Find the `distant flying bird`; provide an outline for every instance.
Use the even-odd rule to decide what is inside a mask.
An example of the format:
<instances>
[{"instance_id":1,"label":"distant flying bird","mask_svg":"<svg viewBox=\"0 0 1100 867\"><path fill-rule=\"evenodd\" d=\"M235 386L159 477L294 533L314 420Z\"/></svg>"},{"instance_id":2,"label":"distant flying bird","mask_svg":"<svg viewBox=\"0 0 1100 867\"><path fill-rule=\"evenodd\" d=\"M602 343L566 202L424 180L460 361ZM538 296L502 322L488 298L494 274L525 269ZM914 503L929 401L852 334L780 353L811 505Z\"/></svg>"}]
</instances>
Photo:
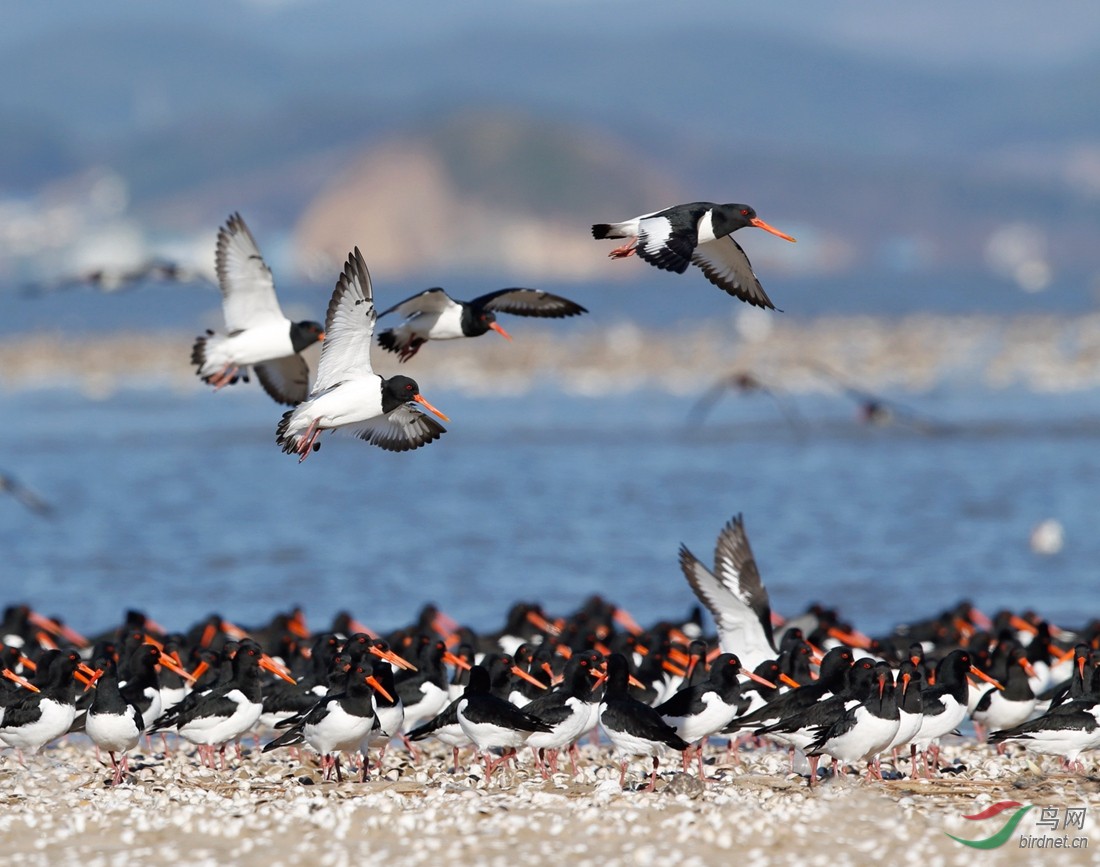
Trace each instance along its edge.
<instances>
[{"instance_id":1,"label":"distant flying bird","mask_svg":"<svg viewBox=\"0 0 1100 867\"><path fill-rule=\"evenodd\" d=\"M243 379L248 382L248 368L252 367L265 391L280 404L295 405L305 399L309 391L308 366L299 353L325 337L323 327L314 321L291 322L283 313L277 300L272 274L240 214L234 213L217 233L216 268L221 291L226 333L210 331L195 340L191 359L198 376L217 390Z\"/></svg>"},{"instance_id":2,"label":"distant flying bird","mask_svg":"<svg viewBox=\"0 0 1100 867\"><path fill-rule=\"evenodd\" d=\"M885 427L889 426L908 427L924 434L941 434L950 430L949 425L914 410L902 404L854 386L843 376L825 364L817 363L812 367L828 379L856 404L857 416L860 422L869 426Z\"/></svg>"},{"instance_id":3,"label":"distant flying bird","mask_svg":"<svg viewBox=\"0 0 1100 867\"><path fill-rule=\"evenodd\" d=\"M380 313L380 317L395 312L406 318L400 325L380 332L377 341L386 350L398 353L400 362L409 361L426 341L481 336L491 329L511 341L511 337L496 321L496 313L502 312L521 316L545 318L563 318L588 312L585 308L565 298L539 290L523 288L506 288L480 296L468 302L451 299L443 289L438 287L423 291Z\"/></svg>"},{"instance_id":4,"label":"distant flying bird","mask_svg":"<svg viewBox=\"0 0 1100 867\"><path fill-rule=\"evenodd\" d=\"M33 283L26 286L24 292L34 295L81 286L87 286L108 294L128 290L149 282L171 282L175 283L208 282L208 278L200 271L165 259L155 258L131 267L100 267L65 277L51 283Z\"/></svg>"},{"instance_id":5,"label":"distant flying bird","mask_svg":"<svg viewBox=\"0 0 1100 867\"><path fill-rule=\"evenodd\" d=\"M308 399L283 415L277 429L277 442L286 454L298 454L300 462L321 445L315 440L323 430L344 429L372 444L391 451L410 451L436 439L446 431L437 421L413 408L413 402L418 403L445 421L450 420L422 397L416 382L409 377L397 376L387 379L374 373L370 361L372 338L376 320L370 276L358 247L349 256L333 293L327 312L325 332L327 337L323 345L315 383Z\"/></svg>"},{"instance_id":6,"label":"distant flying bird","mask_svg":"<svg viewBox=\"0 0 1100 867\"><path fill-rule=\"evenodd\" d=\"M6 473L0 472L0 492L9 494L28 509L36 514L47 517L53 514L53 506L47 502L12 476Z\"/></svg>"},{"instance_id":7,"label":"distant flying bird","mask_svg":"<svg viewBox=\"0 0 1100 867\"><path fill-rule=\"evenodd\" d=\"M688 413L688 425L701 425L712 408L724 394L731 391L740 394L764 394L772 399L786 420L795 428L802 427L802 419L790 399L775 388L766 384L755 374L745 371L738 371L725 375L719 379L699 397Z\"/></svg>"},{"instance_id":8,"label":"distant flying bird","mask_svg":"<svg viewBox=\"0 0 1100 867\"><path fill-rule=\"evenodd\" d=\"M745 204L716 204L708 202L696 202L675 206L618 223L592 225L593 238L630 239L610 252L610 258L625 258L635 254L658 268L683 274L692 263L699 267L710 282L730 294L752 305L771 309L775 307L760 284L743 249L732 238L730 233L752 225L794 243L796 239L774 228L758 218L754 209Z\"/></svg>"}]
</instances>

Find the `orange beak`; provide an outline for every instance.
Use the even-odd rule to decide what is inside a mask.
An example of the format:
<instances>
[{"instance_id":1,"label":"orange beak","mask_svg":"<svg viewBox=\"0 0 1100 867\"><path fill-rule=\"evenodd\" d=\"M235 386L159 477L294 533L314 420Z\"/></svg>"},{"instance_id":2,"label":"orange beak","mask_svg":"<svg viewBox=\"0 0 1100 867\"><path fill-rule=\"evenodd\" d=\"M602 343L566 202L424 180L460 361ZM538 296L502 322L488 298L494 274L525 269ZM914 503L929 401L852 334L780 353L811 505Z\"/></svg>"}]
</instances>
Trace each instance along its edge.
<instances>
[{"instance_id":1,"label":"orange beak","mask_svg":"<svg viewBox=\"0 0 1100 867\"><path fill-rule=\"evenodd\" d=\"M495 331L507 340L511 341L512 337L496 322L489 323L489 328Z\"/></svg>"},{"instance_id":2,"label":"orange beak","mask_svg":"<svg viewBox=\"0 0 1100 867\"><path fill-rule=\"evenodd\" d=\"M238 640L249 637L248 632L237 626L227 621L222 620L221 629L233 639Z\"/></svg>"},{"instance_id":3,"label":"orange beak","mask_svg":"<svg viewBox=\"0 0 1100 867\"><path fill-rule=\"evenodd\" d=\"M548 689L547 685L542 682L525 671L518 666L512 666L511 672L522 679L541 689Z\"/></svg>"},{"instance_id":4,"label":"orange beak","mask_svg":"<svg viewBox=\"0 0 1100 867\"><path fill-rule=\"evenodd\" d=\"M209 663L204 660L201 660L196 667L193 672L191 672L190 677L193 682L197 681L209 668Z\"/></svg>"},{"instance_id":5,"label":"orange beak","mask_svg":"<svg viewBox=\"0 0 1100 867\"><path fill-rule=\"evenodd\" d=\"M427 401L422 395L418 394L413 397L414 401L422 405L431 412L443 420L449 422L450 419Z\"/></svg>"},{"instance_id":6,"label":"orange beak","mask_svg":"<svg viewBox=\"0 0 1100 867\"><path fill-rule=\"evenodd\" d=\"M684 669L676 665L670 659L665 659L662 663L662 669L667 672L679 677L686 677L689 673Z\"/></svg>"},{"instance_id":7,"label":"orange beak","mask_svg":"<svg viewBox=\"0 0 1100 867\"><path fill-rule=\"evenodd\" d=\"M776 229L757 217L750 220L750 224L790 242L796 242L795 238Z\"/></svg>"},{"instance_id":8,"label":"orange beak","mask_svg":"<svg viewBox=\"0 0 1100 867\"><path fill-rule=\"evenodd\" d=\"M1012 615L1010 618L1010 625L1016 629L1033 635L1037 634L1038 630L1033 624L1016 615Z\"/></svg>"},{"instance_id":9,"label":"orange beak","mask_svg":"<svg viewBox=\"0 0 1100 867\"><path fill-rule=\"evenodd\" d=\"M296 685L297 681L294 678L285 668L274 661L271 657L262 653L259 664L261 668L273 674L287 682Z\"/></svg>"},{"instance_id":10,"label":"orange beak","mask_svg":"<svg viewBox=\"0 0 1100 867\"><path fill-rule=\"evenodd\" d=\"M385 650L376 646L372 645L369 650L370 653L386 661L395 666L404 670L417 671L416 666L406 660L402 657L391 650Z\"/></svg>"},{"instance_id":11,"label":"orange beak","mask_svg":"<svg viewBox=\"0 0 1100 867\"><path fill-rule=\"evenodd\" d=\"M193 683L196 678L178 663L177 660L170 655L161 653L159 660L159 664L163 667L179 675L180 677Z\"/></svg>"},{"instance_id":12,"label":"orange beak","mask_svg":"<svg viewBox=\"0 0 1100 867\"><path fill-rule=\"evenodd\" d=\"M785 673L781 673L778 678L780 682L792 688L799 688L801 685L795 680Z\"/></svg>"},{"instance_id":13,"label":"orange beak","mask_svg":"<svg viewBox=\"0 0 1100 867\"><path fill-rule=\"evenodd\" d=\"M74 630L36 612L32 611L28 616L28 620L34 625L55 635L63 637L68 641L78 647L86 647L90 643L86 638Z\"/></svg>"},{"instance_id":14,"label":"orange beak","mask_svg":"<svg viewBox=\"0 0 1100 867\"><path fill-rule=\"evenodd\" d=\"M376 633L360 621L352 617L348 622L348 628L354 633L362 633L367 635L373 639L378 637L377 633Z\"/></svg>"},{"instance_id":15,"label":"orange beak","mask_svg":"<svg viewBox=\"0 0 1100 867\"><path fill-rule=\"evenodd\" d=\"M393 697L373 675L366 677L366 682L375 689L375 690L389 701L394 701Z\"/></svg>"},{"instance_id":16,"label":"orange beak","mask_svg":"<svg viewBox=\"0 0 1100 867\"><path fill-rule=\"evenodd\" d=\"M560 630L536 611L531 610L526 612L525 618L534 626L538 629L548 634L556 636L560 635Z\"/></svg>"},{"instance_id":17,"label":"orange beak","mask_svg":"<svg viewBox=\"0 0 1100 867\"><path fill-rule=\"evenodd\" d=\"M776 684L750 671L744 670L743 673L750 679L769 688L776 688Z\"/></svg>"},{"instance_id":18,"label":"orange beak","mask_svg":"<svg viewBox=\"0 0 1100 867\"><path fill-rule=\"evenodd\" d=\"M1026 657L1020 657L1019 663L1031 679L1037 676L1032 665Z\"/></svg>"},{"instance_id":19,"label":"orange beak","mask_svg":"<svg viewBox=\"0 0 1100 867\"><path fill-rule=\"evenodd\" d=\"M1004 686L995 679L983 672L975 666L971 665L970 670L971 673L982 680L992 685L999 690L1004 690Z\"/></svg>"},{"instance_id":20,"label":"orange beak","mask_svg":"<svg viewBox=\"0 0 1100 867\"><path fill-rule=\"evenodd\" d=\"M907 671L906 673L902 674L901 681L902 679L902 695L905 696L908 688L911 681L912 677Z\"/></svg>"},{"instance_id":21,"label":"orange beak","mask_svg":"<svg viewBox=\"0 0 1100 867\"><path fill-rule=\"evenodd\" d=\"M310 633L305 622L304 617L299 614L290 619L288 623L288 630L297 637L303 639L309 639Z\"/></svg>"},{"instance_id":22,"label":"orange beak","mask_svg":"<svg viewBox=\"0 0 1100 867\"><path fill-rule=\"evenodd\" d=\"M637 636L643 632L642 628L626 610L620 608L616 608L612 616L614 621L632 635Z\"/></svg>"},{"instance_id":23,"label":"orange beak","mask_svg":"<svg viewBox=\"0 0 1100 867\"><path fill-rule=\"evenodd\" d=\"M847 631L843 630L838 627L831 627L828 631L829 635L845 644L862 649L868 649L871 644L870 639L861 633L854 631Z\"/></svg>"},{"instance_id":24,"label":"orange beak","mask_svg":"<svg viewBox=\"0 0 1100 867\"><path fill-rule=\"evenodd\" d=\"M33 692L40 692L39 688L30 683L29 681L8 669L3 669L0 673L1 676Z\"/></svg>"},{"instance_id":25,"label":"orange beak","mask_svg":"<svg viewBox=\"0 0 1100 867\"><path fill-rule=\"evenodd\" d=\"M461 657L454 654L449 651L445 651L442 658L446 662L468 672L472 667L470 663Z\"/></svg>"}]
</instances>

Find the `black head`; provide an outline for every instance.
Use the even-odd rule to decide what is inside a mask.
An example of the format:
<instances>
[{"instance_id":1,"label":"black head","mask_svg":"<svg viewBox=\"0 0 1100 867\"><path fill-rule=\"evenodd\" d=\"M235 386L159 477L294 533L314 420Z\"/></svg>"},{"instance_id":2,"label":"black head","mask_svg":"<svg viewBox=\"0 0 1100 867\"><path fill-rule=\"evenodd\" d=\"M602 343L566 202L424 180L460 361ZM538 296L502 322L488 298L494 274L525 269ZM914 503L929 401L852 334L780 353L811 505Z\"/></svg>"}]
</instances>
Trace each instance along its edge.
<instances>
[{"instance_id":1,"label":"black head","mask_svg":"<svg viewBox=\"0 0 1100 867\"><path fill-rule=\"evenodd\" d=\"M470 304L463 307L461 319L461 327L464 334L469 337L479 336L488 332L496 321L496 317L493 311L478 308Z\"/></svg>"},{"instance_id":2,"label":"black head","mask_svg":"<svg viewBox=\"0 0 1100 867\"><path fill-rule=\"evenodd\" d=\"M714 235L719 236L753 225L752 221L757 218L756 212L751 206L737 203L719 205L714 209L712 221L714 226Z\"/></svg>"},{"instance_id":3,"label":"black head","mask_svg":"<svg viewBox=\"0 0 1100 867\"><path fill-rule=\"evenodd\" d=\"M795 238L769 225L759 218L751 206L739 202L714 206L712 213L712 225L714 236L719 237L749 226L756 227L789 241L794 242Z\"/></svg>"},{"instance_id":4,"label":"black head","mask_svg":"<svg viewBox=\"0 0 1100 867\"><path fill-rule=\"evenodd\" d=\"M382 390L382 408L384 413L389 413L407 403L414 401L419 394L419 387L415 380L403 375L398 375L383 381Z\"/></svg>"},{"instance_id":5,"label":"black head","mask_svg":"<svg viewBox=\"0 0 1100 867\"><path fill-rule=\"evenodd\" d=\"M301 351L319 341L324 340L325 335L324 328L321 324L313 321L302 321L291 324L290 335L293 348L296 353Z\"/></svg>"}]
</instances>

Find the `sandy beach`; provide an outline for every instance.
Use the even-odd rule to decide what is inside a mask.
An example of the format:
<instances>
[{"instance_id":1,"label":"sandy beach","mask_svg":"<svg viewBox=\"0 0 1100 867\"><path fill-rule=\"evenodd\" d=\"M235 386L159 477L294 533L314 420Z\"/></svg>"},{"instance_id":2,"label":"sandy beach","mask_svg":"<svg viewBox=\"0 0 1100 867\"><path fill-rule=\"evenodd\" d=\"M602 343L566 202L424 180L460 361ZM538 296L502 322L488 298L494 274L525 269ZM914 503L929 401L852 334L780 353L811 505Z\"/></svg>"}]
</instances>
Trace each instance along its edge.
<instances>
[{"instance_id":1,"label":"sandy beach","mask_svg":"<svg viewBox=\"0 0 1100 867\"><path fill-rule=\"evenodd\" d=\"M723 745L707 752L708 785L677 771L678 756L669 753L655 793L639 792L645 768L640 761L630 764L625 791L619 788L617 764L606 747L583 746L580 775L574 780L565 772L543 781L524 754L517 772L501 771L486 785L479 765L455 777L450 771L450 753L432 745L415 768L397 745L387 753L384 772L367 782L324 783L311 756L301 762L285 751L263 754L251 747L225 771L205 769L182 746L168 754L136 754L131 758L132 780L112 790L109 768L96 762L92 746L79 736L30 758L25 770L9 751L0 762L0 840L5 862L32 865L238 864L265 867L299 864L523 864L562 863L623 865L784 864L816 865L911 864L1095 864L1096 812L1100 805L1100 777L1065 775L1050 761L1021 754L998 758L991 749L960 741L944 750L948 761L967 769L928 781L904 779L871 784L849 776L808 788L805 777L789 774L786 754L775 750L743 751L741 764L731 761ZM1085 827L1054 831L1036 826L1041 810L1031 810L1004 845L988 852L966 847L945 834L972 840L986 838L1006 824L1002 816L981 822L962 819L1005 799L1054 810L1063 818L1067 807L1085 807ZM1022 849L1021 837L1087 837L1086 849Z\"/></svg>"}]
</instances>

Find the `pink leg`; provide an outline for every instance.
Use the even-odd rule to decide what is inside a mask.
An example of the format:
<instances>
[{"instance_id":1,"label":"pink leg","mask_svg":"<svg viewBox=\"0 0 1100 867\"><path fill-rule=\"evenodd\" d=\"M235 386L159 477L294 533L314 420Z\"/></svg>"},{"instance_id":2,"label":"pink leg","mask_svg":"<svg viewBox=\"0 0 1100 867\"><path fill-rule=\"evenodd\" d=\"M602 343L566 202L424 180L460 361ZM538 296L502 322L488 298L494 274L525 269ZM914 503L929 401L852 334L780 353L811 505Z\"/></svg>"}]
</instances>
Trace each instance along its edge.
<instances>
[{"instance_id":1,"label":"pink leg","mask_svg":"<svg viewBox=\"0 0 1100 867\"><path fill-rule=\"evenodd\" d=\"M615 259L626 258L635 254L635 245L638 239L634 237L627 242L609 252L609 257Z\"/></svg>"},{"instance_id":2,"label":"pink leg","mask_svg":"<svg viewBox=\"0 0 1100 867\"><path fill-rule=\"evenodd\" d=\"M650 792L654 792L658 772L659 760L657 756L653 756L653 769L651 774L649 786L647 787L645 791Z\"/></svg>"}]
</instances>

